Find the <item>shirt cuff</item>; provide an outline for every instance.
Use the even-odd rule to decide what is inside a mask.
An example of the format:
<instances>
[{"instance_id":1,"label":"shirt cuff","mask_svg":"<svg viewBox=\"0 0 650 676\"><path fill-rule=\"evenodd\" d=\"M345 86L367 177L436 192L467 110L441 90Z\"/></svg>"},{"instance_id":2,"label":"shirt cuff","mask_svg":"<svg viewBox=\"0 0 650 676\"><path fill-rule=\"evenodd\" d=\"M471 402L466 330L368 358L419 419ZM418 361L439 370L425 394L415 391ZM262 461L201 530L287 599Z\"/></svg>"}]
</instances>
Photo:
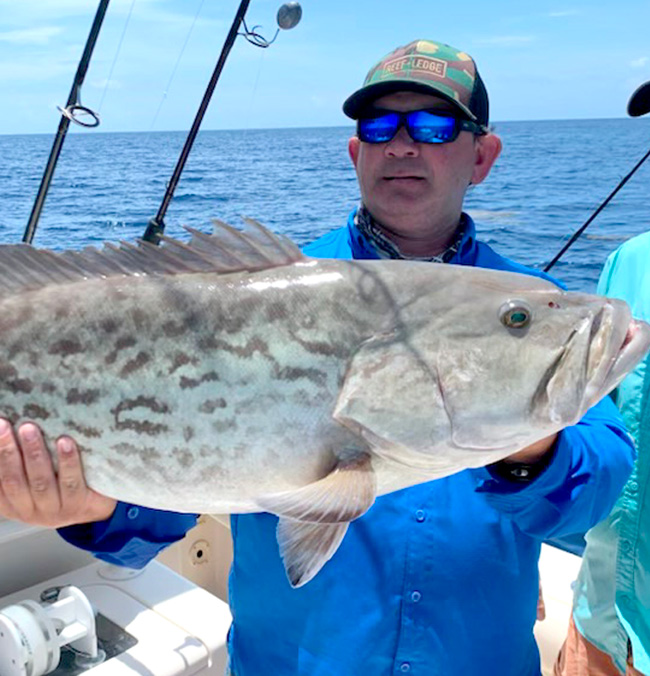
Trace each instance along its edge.
<instances>
[{"instance_id":1,"label":"shirt cuff","mask_svg":"<svg viewBox=\"0 0 650 676\"><path fill-rule=\"evenodd\" d=\"M534 477L527 481L515 480L502 469L509 464L501 462L477 469L475 475L478 481L477 492L481 492L514 497L522 493L522 500L529 500L532 495L546 495L564 483L571 467L572 457L572 450L566 438L566 433L561 430L552 448L544 458L540 468L532 464ZM515 468L518 464L511 464Z\"/></svg>"}]
</instances>

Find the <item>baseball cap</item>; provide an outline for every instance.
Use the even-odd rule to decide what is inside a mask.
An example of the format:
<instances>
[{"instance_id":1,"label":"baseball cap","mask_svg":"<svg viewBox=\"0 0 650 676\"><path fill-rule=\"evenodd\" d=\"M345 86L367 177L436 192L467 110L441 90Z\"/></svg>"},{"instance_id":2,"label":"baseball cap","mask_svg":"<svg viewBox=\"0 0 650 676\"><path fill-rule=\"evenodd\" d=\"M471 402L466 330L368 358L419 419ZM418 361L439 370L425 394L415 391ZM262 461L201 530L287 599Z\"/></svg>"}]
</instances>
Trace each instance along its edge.
<instances>
[{"instance_id":1,"label":"baseball cap","mask_svg":"<svg viewBox=\"0 0 650 676\"><path fill-rule=\"evenodd\" d=\"M489 123L489 107L487 91L473 59L468 54L446 44L428 40L416 40L391 52L376 64L369 72L362 87L350 96L343 104L343 111L350 118L357 119L366 107L379 97L398 91L412 91L436 95L452 103L469 119L487 127Z\"/></svg>"}]
</instances>

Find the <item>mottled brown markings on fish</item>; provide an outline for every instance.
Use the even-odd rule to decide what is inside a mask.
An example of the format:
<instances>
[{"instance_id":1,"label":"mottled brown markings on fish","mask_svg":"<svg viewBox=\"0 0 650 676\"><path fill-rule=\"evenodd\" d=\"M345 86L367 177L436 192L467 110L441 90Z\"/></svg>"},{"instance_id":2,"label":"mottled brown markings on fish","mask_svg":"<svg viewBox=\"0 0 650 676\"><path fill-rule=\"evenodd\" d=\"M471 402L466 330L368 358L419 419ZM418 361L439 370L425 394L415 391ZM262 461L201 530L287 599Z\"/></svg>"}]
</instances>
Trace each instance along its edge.
<instances>
[{"instance_id":1,"label":"mottled brown markings on fish","mask_svg":"<svg viewBox=\"0 0 650 676\"><path fill-rule=\"evenodd\" d=\"M31 379L25 378L17 378L13 380L9 380L5 382L5 388L15 394L22 393L28 394L32 392L34 388L34 384Z\"/></svg>"},{"instance_id":2,"label":"mottled brown markings on fish","mask_svg":"<svg viewBox=\"0 0 650 676\"><path fill-rule=\"evenodd\" d=\"M183 389L193 389L206 382L210 382L219 381L220 379L219 375L216 372L212 371L205 374L197 379L184 376L180 378L179 386Z\"/></svg>"},{"instance_id":3,"label":"mottled brown markings on fish","mask_svg":"<svg viewBox=\"0 0 650 676\"><path fill-rule=\"evenodd\" d=\"M146 312L140 308L134 308L131 312L131 318L136 331L140 332L141 331L148 326L149 322L148 316Z\"/></svg>"},{"instance_id":4,"label":"mottled brown markings on fish","mask_svg":"<svg viewBox=\"0 0 650 676\"><path fill-rule=\"evenodd\" d=\"M101 438L102 432L98 429L93 427L87 426L82 425L72 420L65 420L64 425L65 429L69 431L83 436L87 438Z\"/></svg>"},{"instance_id":5,"label":"mottled brown markings on fish","mask_svg":"<svg viewBox=\"0 0 650 676\"><path fill-rule=\"evenodd\" d=\"M267 358L272 359L269 353L268 343L259 337L253 337L244 345L234 345L227 341L213 336L203 336L197 342L197 347L202 350L206 351L213 350L219 350L231 353L244 358L249 358L258 353Z\"/></svg>"},{"instance_id":6,"label":"mottled brown markings on fish","mask_svg":"<svg viewBox=\"0 0 650 676\"><path fill-rule=\"evenodd\" d=\"M164 323L161 328L163 334L167 337L174 338L183 335L187 331L187 327L186 327L181 323L170 320Z\"/></svg>"},{"instance_id":7,"label":"mottled brown markings on fish","mask_svg":"<svg viewBox=\"0 0 650 676\"><path fill-rule=\"evenodd\" d=\"M47 420L50 416L50 412L42 406L35 404L29 403L31 404L26 404L23 408L23 417L36 420Z\"/></svg>"},{"instance_id":8,"label":"mottled brown markings on fish","mask_svg":"<svg viewBox=\"0 0 650 676\"><path fill-rule=\"evenodd\" d=\"M187 469L191 467L194 463L194 458L192 453L186 449L173 448L172 454L176 459L178 463L182 468Z\"/></svg>"},{"instance_id":9,"label":"mottled brown markings on fish","mask_svg":"<svg viewBox=\"0 0 650 676\"><path fill-rule=\"evenodd\" d=\"M111 318L100 320L99 325L101 330L108 334L113 334L119 329L120 325L115 319Z\"/></svg>"},{"instance_id":10,"label":"mottled brown markings on fish","mask_svg":"<svg viewBox=\"0 0 650 676\"><path fill-rule=\"evenodd\" d=\"M210 414L219 409L223 409L227 407L227 403L225 399L221 398L216 399L207 400L202 403L198 408L199 412Z\"/></svg>"},{"instance_id":11,"label":"mottled brown markings on fish","mask_svg":"<svg viewBox=\"0 0 650 676\"><path fill-rule=\"evenodd\" d=\"M17 369L12 365L8 363L0 363L0 380L6 380L10 378L15 378L18 374Z\"/></svg>"},{"instance_id":12,"label":"mottled brown markings on fish","mask_svg":"<svg viewBox=\"0 0 650 676\"><path fill-rule=\"evenodd\" d=\"M8 405L4 405L0 410L0 417L7 419L12 425L17 423L17 422L21 417L20 413L12 406Z\"/></svg>"},{"instance_id":13,"label":"mottled brown markings on fish","mask_svg":"<svg viewBox=\"0 0 650 676\"><path fill-rule=\"evenodd\" d=\"M82 404L87 405L95 403L100 397L100 389L94 389L80 390L77 388L71 388L66 395L66 402L69 404Z\"/></svg>"},{"instance_id":14,"label":"mottled brown markings on fish","mask_svg":"<svg viewBox=\"0 0 650 676\"><path fill-rule=\"evenodd\" d=\"M140 456L145 462L154 460L162 457L161 453L154 447L143 447L125 442L121 442L114 445L112 449L122 455L131 456Z\"/></svg>"},{"instance_id":15,"label":"mottled brown markings on fish","mask_svg":"<svg viewBox=\"0 0 650 676\"><path fill-rule=\"evenodd\" d=\"M276 368L273 377L278 380L296 381L303 378L312 382L321 387L325 385L327 381L327 375L324 371L314 368L304 368L286 366L282 368Z\"/></svg>"},{"instance_id":16,"label":"mottled brown markings on fish","mask_svg":"<svg viewBox=\"0 0 650 676\"><path fill-rule=\"evenodd\" d=\"M192 333L196 332L202 328L203 320L203 315L195 310L186 312L182 318L182 323L186 330Z\"/></svg>"},{"instance_id":17,"label":"mottled brown markings on fish","mask_svg":"<svg viewBox=\"0 0 650 676\"><path fill-rule=\"evenodd\" d=\"M291 315L287 307L286 303L276 301L268 304L265 314L267 321L271 322L279 320L284 320L290 318Z\"/></svg>"},{"instance_id":18,"label":"mottled brown markings on fish","mask_svg":"<svg viewBox=\"0 0 650 676\"><path fill-rule=\"evenodd\" d=\"M167 433L170 431L167 425L160 423L153 423L149 421L145 421L125 420L126 421L121 421L116 425L119 430L131 430L139 434L145 434L151 436L159 436L160 434Z\"/></svg>"},{"instance_id":19,"label":"mottled brown markings on fish","mask_svg":"<svg viewBox=\"0 0 650 676\"><path fill-rule=\"evenodd\" d=\"M141 351L140 351L135 358L128 361L121 370L119 375L122 377L126 377L142 368L151 361L151 354Z\"/></svg>"},{"instance_id":20,"label":"mottled brown markings on fish","mask_svg":"<svg viewBox=\"0 0 650 676\"><path fill-rule=\"evenodd\" d=\"M134 399L124 399L118 406L111 410L114 416L116 428L122 430L132 430L138 433L156 436L169 431L168 426L161 423L153 423L149 421L124 420L120 419L121 414L126 411L130 411L140 408L145 408L151 410L152 412L164 414L169 412L169 407L155 398L142 395Z\"/></svg>"},{"instance_id":21,"label":"mottled brown markings on fish","mask_svg":"<svg viewBox=\"0 0 650 676\"><path fill-rule=\"evenodd\" d=\"M57 390L57 386L50 382L45 382L41 383L40 387L42 392L45 394L54 394Z\"/></svg>"},{"instance_id":22,"label":"mottled brown markings on fish","mask_svg":"<svg viewBox=\"0 0 650 676\"><path fill-rule=\"evenodd\" d=\"M112 350L105 358L105 365L112 365L116 361L120 351L135 346L138 342L136 337L132 335L125 335L117 338Z\"/></svg>"},{"instance_id":23,"label":"mottled brown markings on fish","mask_svg":"<svg viewBox=\"0 0 650 676\"><path fill-rule=\"evenodd\" d=\"M293 393L288 400L300 406L307 406L317 408L322 407L323 401L323 393L321 389L314 392L310 392L301 388ZM342 385L342 383L340 383L339 390Z\"/></svg>"},{"instance_id":24,"label":"mottled brown markings on fish","mask_svg":"<svg viewBox=\"0 0 650 676\"><path fill-rule=\"evenodd\" d=\"M308 353L320 356L346 358L349 356L349 348L344 344L336 342L332 342L309 340L302 338L292 332L291 339L295 341L303 347Z\"/></svg>"},{"instance_id":25,"label":"mottled brown markings on fish","mask_svg":"<svg viewBox=\"0 0 650 676\"><path fill-rule=\"evenodd\" d=\"M180 352L175 354L172 365L168 371L169 375L173 374L177 370L183 366L188 364L197 365L200 361L194 357L191 357L185 353Z\"/></svg>"},{"instance_id":26,"label":"mottled brown markings on fish","mask_svg":"<svg viewBox=\"0 0 650 676\"><path fill-rule=\"evenodd\" d=\"M130 473L125 464L125 463L120 460L115 459L109 457L106 461L109 467L119 472L126 473Z\"/></svg>"},{"instance_id":27,"label":"mottled brown markings on fish","mask_svg":"<svg viewBox=\"0 0 650 676\"><path fill-rule=\"evenodd\" d=\"M229 431L236 431L239 426L236 418L232 418L225 420L216 420L211 423L211 427L218 433L223 433Z\"/></svg>"},{"instance_id":28,"label":"mottled brown markings on fish","mask_svg":"<svg viewBox=\"0 0 650 676\"><path fill-rule=\"evenodd\" d=\"M183 428L183 437L186 442L187 442L191 441L193 437L194 439L195 433L194 428L190 426L187 426Z\"/></svg>"},{"instance_id":29,"label":"mottled brown markings on fish","mask_svg":"<svg viewBox=\"0 0 650 676\"><path fill-rule=\"evenodd\" d=\"M114 347L115 351L120 351L127 348L132 347L136 345L138 341L136 337L132 335L125 335L117 338Z\"/></svg>"},{"instance_id":30,"label":"mottled brown markings on fish","mask_svg":"<svg viewBox=\"0 0 650 676\"><path fill-rule=\"evenodd\" d=\"M125 399L118 404L115 408L111 410L116 419L124 411L132 411L137 408L147 408L155 413L169 413L169 406L163 402L159 401L154 397L145 397L143 394L133 399Z\"/></svg>"},{"instance_id":31,"label":"mottled brown markings on fish","mask_svg":"<svg viewBox=\"0 0 650 676\"><path fill-rule=\"evenodd\" d=\"M85 352L85 349L81 342L77 339L69 339L65 338L58 341L51 345L48 352L51 355L69 356Z\"/></svg>"}]
</instances>

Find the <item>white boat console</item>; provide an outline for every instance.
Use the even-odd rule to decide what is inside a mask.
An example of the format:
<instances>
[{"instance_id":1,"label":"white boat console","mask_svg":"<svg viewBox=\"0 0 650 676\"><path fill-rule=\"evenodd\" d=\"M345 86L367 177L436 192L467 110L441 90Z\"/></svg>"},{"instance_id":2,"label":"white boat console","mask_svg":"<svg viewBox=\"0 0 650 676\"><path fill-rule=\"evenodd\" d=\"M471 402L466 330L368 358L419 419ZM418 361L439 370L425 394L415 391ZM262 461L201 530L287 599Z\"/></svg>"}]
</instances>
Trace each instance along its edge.
<instances>
[{"instance_id":1,"label":"white boat console","mask_svg":"<svg viewBox=\"0 0 650 676\"><path fill-rule=\"evenodd\" d=\"M0 520L0 676L79 676L122 676L138 674L149 676L223 676L227 659L225 643L231 617L226 603L156 560L140 571L113 566L96 560L68 545L53 532ZM47 570L58 574L47 577Z\"/></svg>"}]
</instances>

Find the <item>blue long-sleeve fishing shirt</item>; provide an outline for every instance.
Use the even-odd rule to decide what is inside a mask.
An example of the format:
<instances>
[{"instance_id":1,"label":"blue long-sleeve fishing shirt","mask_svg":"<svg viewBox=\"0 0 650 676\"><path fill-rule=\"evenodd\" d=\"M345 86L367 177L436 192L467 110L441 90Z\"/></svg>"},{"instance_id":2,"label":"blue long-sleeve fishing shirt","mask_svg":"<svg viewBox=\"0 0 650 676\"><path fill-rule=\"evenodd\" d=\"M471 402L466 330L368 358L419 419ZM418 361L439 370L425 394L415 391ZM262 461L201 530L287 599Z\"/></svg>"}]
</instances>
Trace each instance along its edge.
<instances>
[{"instance_id":1,"label":"blue long-sleeve fishing shirt","mask_svg":"<svg viewBox=\"0 0 650 676\"><path fill-rule=\"evenodd\" d=\"M230 519L235 555L230 577L230 604L234 620L228 640L234 676L386 676L405 673L414 676L540 676L539 653L533 636L538 594L538 559L542 540L585 531L608 514L631 469L634 449L614 406L608 396L577 424L560 432L552 461L539 477L527 484L512 483L483 469L467 471L379 497L368 513L352 523L338 551L311 582L297 590L290 587L279 555L275 532L277 517L267 514L233 515ZM140 568L167 545L183 536L195 523L197 515L182 515L120 504L107 522L61 529L62 537L107 561ZM352 214L347 227L331 232L305 248L305 253L318 258L376 258L376 254L355 228ZM468 216L465 234L453 263L546 276L504 258L476 239L474 225Z\"/></svg>"}]
</instances>

